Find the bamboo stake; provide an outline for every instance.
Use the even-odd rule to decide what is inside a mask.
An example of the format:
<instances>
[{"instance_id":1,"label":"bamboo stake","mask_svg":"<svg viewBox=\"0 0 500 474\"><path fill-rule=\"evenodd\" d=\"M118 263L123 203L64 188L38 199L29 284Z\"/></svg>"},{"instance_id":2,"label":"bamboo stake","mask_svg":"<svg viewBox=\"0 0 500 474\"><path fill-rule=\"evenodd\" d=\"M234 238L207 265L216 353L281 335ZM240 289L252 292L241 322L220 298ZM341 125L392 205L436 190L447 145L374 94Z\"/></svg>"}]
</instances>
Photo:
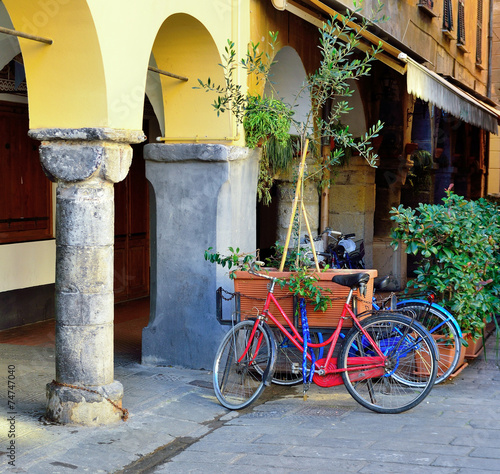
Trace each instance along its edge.
<instances>
[{"instance_id":1,"label":"bamboo stake","mask_svg":"<svg viewBox=\"0 0 500 474\"><path fill-rule=\"evenodd\" d=\"M306 211L303 200L301 200L301 207L303 214L304 219L310 240L311 245L311 249L313 253L313 257L315 262L316 269L319 274L320 271L319 264L316 253L313 238Z\"/></svg>"},{"instance_id":2,"label":"bamboo stake","mask_svg":"<svg viewBox=\"0 0 500 474\"><path fill-rule=\"evenodd\" d=\"M286 239L282 258L279 269L280 272L283 271L286 259L287 251L291 236L293 223L298 204L298 201L300 197L301 181L302 183L305 166L306 157L307 153L309 140L306 138L305 142L299 170L299 174L296 188L295 197L293 203L291 216Z\"/></svg>"},{"instance_id":3,"label":"bamboo stake","mask_svg":"<svg viewBox=\"0 0 500 474\"><path fill-rule=\"evenodd\" d=\"M22 38L31 40L44 43L50 45L54 44L52 39L48 39L41 37L24 33L14 30L2 27L0 27L0 33L3 33L8 35L20 37Z\"/></svg>"},{"instance_id":4,"label":"bamboo stake","mask_svg":"<svg viewBox=\"0 0 500 474\"><path fill-rule=\"evenodd\" d=\"M155 72L159 74L168 76L182 81L187 82L189 79L186 77L165 71L152 66L148 66L148 70Z\"/></svg>"}]
</instances>

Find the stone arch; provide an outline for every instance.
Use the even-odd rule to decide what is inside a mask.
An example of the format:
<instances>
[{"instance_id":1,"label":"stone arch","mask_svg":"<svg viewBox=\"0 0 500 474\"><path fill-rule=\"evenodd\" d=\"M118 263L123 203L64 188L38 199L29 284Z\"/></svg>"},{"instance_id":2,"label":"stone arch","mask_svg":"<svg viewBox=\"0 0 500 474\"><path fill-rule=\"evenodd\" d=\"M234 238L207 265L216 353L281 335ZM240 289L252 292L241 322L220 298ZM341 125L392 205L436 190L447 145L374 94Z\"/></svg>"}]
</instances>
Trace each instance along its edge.
<instances>
[{"instance_id":1,"label":"stone arch","mask_svg":"<svg viewBox=\"0 0 500 474\"><path fill-rule=\"evenodd\" d=\"M275 64L271 67L272 83L267 83L264 91L264 95L269 96L273 94L294 107L295 113L295 119L300 122L304 121L311 108L311 98L308 88L303 88L306 78L306 71L299 55L295 49L290 46L285 46L277 52L275 59ZM292 135L297 131L291 130ZM297 93L302 90L298 96Z\"/></svg>"},{"instance_id":2,"label":"stone arch","mask_svg":"<svg viewBox=\"0 0 500 474\"><path fill-rule=\"evenodd\" d=\"M353 92L352 97L344 98L352 109L349 113L344 115L341 119L342 124L349 126L349 130L353 137L362 137L367 131L366 118L365 109L357 82L353 81L349 86Z\"/></svg>"},{"instance_id":3,"label":"stone arch","mask_svg":"<svg viewBox=\"0 0 500 474\"><path fill-rule=\"evenodd\" d=\"M223 69L219 66L220 58L217 46L211 34L201 22L192 16L182 13L178 13L167 18L159 30L153 46L153 55L158 68L164 70L187 77L189 81L185 82L165 76L160 77L163 95L163 102L165 122L164 127L164 133L169 140L178 141L183 141L197 137L202 140L213 142L223 141L232 135L231 119L228 113L217 117L211 105L215 95L193 88L199 85L198 78L205 81L209 77L216 83L220 84L224 82Z\"/></svg>"},{"instance_id":4,"label":"stone arch","mask_svg":"<svg viewBox=\"0 0 500 474\"><path fill-rule=\"evenodd\" d=\"M271 67L272 79L273 84L267 83L264 92L267 96L274 94L295 107L295 116L298 121L302 121L310 109L311 98L308 89L304 88L301 94L296 98L296 94L302 87L306 79L306 72L301 58L296 50L290 46L285 46L277 52L275 59L276 63ZM341 121L345 125L349 125L349 129L354 137L360 137L367 131L365 111L363 102L357 82L353 81L349 86L353 92L351 97L344 98L352 109L349 113L343 116Z\"/></svg>"}]
</instances>

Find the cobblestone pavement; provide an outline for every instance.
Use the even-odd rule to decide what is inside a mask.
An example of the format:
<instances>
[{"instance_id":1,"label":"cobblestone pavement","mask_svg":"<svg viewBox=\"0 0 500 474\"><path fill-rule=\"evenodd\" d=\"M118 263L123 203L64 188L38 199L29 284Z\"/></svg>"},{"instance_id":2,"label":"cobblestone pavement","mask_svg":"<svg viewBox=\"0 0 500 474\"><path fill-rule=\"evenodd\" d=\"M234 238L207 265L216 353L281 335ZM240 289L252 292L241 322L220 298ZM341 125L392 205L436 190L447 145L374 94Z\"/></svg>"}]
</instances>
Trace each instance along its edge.
<instances>
[{"instance_id":1,"label":"cobblestone pavement","mask_svg":"<svg viewBox=\"0 0 500 474\"><path fill-rule=\"evenodd\" d=\"M97 472L217 473L236 472L343 472L375 473L379 472L434 473L500 472L500 371L495 358L495 338L490 336L487 345L487 362L482 356L472 362L452 381L435 387L423 403L408 412L397 415L379 415L360 407L342 387L326 389L312 386L306 403L302 397L302 387L274 387L267 389L257 404L241 412L230 412L219 405L213 394L210 372L168 367L146 367L122 357L116 358L116 378L125 386L124 405L130 412L129 421L106 427L58 426L44 422L45 384L54 378L54 349L50 347L33 347L0 344L0 472L60 473ZM9 421L7 378L9 365L15 366L15 425ZM9 465L9 432L15 427L15 466Z\"/></svg>"}]
</instances>

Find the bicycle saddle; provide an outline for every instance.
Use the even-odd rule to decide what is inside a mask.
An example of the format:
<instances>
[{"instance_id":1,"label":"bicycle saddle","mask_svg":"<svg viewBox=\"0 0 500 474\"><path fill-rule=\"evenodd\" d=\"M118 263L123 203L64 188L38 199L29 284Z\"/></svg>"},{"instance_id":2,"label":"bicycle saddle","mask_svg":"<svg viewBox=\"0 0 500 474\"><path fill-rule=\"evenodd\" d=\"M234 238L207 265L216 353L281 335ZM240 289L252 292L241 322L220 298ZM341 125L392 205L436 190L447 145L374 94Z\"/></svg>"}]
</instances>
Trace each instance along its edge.
<instances>
[{"instance_id":1,"label":"bicycle saddle","mask_svg":"<svg viewBox=\"0 0 500 474\"><path fill-rule=\"evenodd\" d=\"M374 289L378 291L379 291L387 287L389 283L389 276L384 276L382 277L376 277L374 280Z\"/></svg>"},{"instance_id":2,"label":"bicycle saddle","mask_svg":"<svg viewBox=\"0 0 500 474\"><path fill-rule=\"evenodd\" d=\"M357 274L341 275L337 275L332 278L332 281L337 284L351 288L356 288L360 287L360 285L368 283L370 278L369 274L363 273L355 273Z\"/></svg>"}]
</instances>

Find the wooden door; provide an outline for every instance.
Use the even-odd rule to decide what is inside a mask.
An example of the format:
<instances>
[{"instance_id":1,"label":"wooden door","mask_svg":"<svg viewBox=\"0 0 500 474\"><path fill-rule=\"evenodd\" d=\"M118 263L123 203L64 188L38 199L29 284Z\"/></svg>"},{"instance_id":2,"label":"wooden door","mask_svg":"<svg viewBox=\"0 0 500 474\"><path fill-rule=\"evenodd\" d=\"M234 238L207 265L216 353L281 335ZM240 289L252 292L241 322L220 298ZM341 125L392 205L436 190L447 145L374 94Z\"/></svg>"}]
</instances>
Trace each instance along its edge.
<instances>
[{"instance_id":1,"label":"wooden door","mask_svg":"<svg viewBox=\"0 0 500 474\"><path fill-rule=\"evenodd\" d=\"M0 244L48 239L52 237L52 209L51 184L45 175L40 164L37 142L28 138L29 122L27 105L0 103Z\"/></svg>"},{"instance_id":2,"label":"wooden door","mask_svg":"<svg viewBox=\"0 0 500 474\"><path fill-rule=\"evenodd\" d=\"M134 153L131 168L126 179L115 185L115 255L114 284L115 302L125 301L149 295L149 208L148 185L145 175L145 162L143 158L143 144L133 146Z\"/></svg>"}]
</instances>

